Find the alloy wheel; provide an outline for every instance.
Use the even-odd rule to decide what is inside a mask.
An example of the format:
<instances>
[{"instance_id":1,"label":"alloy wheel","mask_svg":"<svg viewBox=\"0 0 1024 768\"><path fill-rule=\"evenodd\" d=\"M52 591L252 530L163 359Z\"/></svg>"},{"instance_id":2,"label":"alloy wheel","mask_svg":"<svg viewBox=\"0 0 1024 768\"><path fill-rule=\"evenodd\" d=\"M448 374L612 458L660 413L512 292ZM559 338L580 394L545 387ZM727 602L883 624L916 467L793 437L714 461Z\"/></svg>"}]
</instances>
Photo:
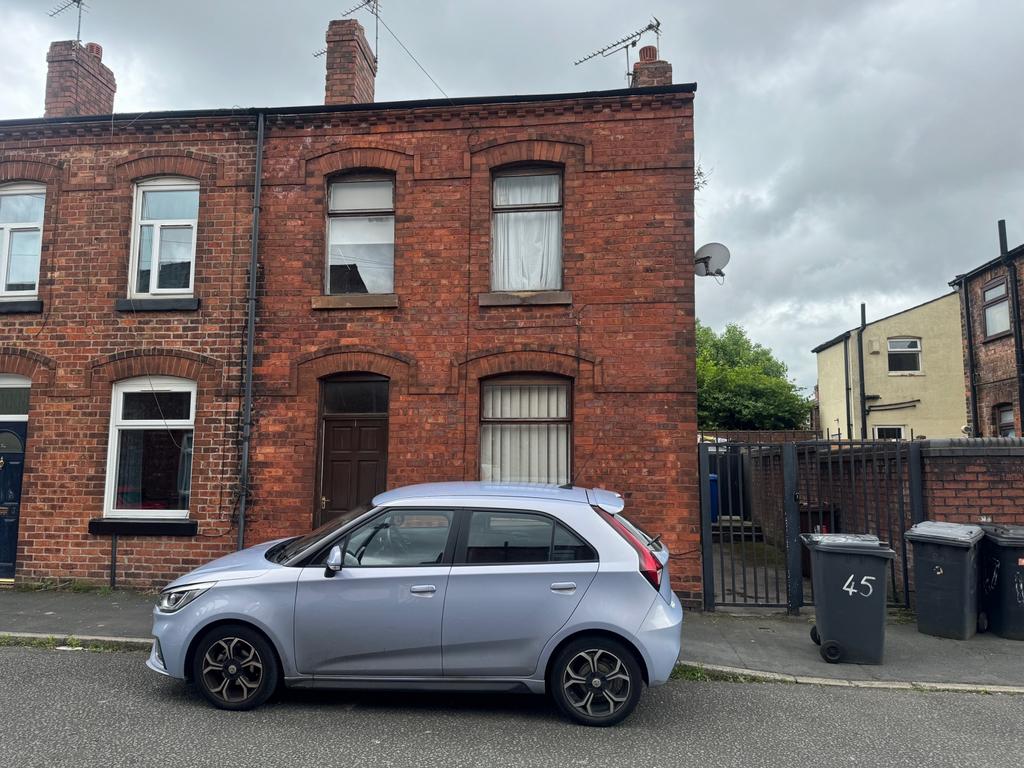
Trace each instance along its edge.
<instances>
[{"instance_id":1,"label":"alloy wheel","mask_svg":"<svg viewBox=\"0 0 1024 768\"><path fill-rule=\"evenodd\" d=\"M590 718L601 718L613 716L629 700L632 683L628 668L618 656L606 649L589 649L578 652L565 667L562 684L567 702L575 709Z\"/></svg>"},{"instance_id":2,"label":"alloy wheel","mask_svg":"<svg viewBox=\"0 0 1024 768\"><path fill-rule=\"evenodd\" d=\"M203 685L210 694L228 704L237 704L245 701L259 689L264 677L264 666L258 650L249 642L243 638L230 636L219 639L212 643L203 657L202 670Z\"/></svg>"}]
</instances>

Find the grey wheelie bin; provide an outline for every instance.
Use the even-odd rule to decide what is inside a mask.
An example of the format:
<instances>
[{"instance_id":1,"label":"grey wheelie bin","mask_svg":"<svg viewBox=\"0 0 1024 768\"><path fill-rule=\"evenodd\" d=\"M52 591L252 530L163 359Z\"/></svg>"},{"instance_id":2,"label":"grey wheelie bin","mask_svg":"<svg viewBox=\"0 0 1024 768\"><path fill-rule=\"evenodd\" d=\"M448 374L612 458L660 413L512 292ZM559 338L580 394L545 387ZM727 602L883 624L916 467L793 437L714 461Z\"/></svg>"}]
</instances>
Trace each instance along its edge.
<instances>
[{"instance_id":1,"label":"grey wheelie bin","mask_svg":"<svg viewBox=\"0 0 1024 768\"><path fill-rule=\"evenodd\" d=\"M1019 640L1024 640L1024 526L1014 525L982 526L985 534L981 549L980 576L981 584L979 628L987 629L1004 638Z\"/></svg>"},{"instance_id":2,"label":"grey wheelie bin","mask_svg":"<svg viewBox=\"0 0 1024 768\"><path fill-rule=\"evenodd\" d=\"M981 526L929 521L916 524L904 536L913 546L918 631L924 634L967 641L975 634L978 623L978 603L977 596L979 543L984 536Z\"/></svg>"},{"instance_id":3,"label":"grey wheelie bin","mask_svg":"<svg viewBox=\"0 0 1024 768\"><path fill-rule=\"evenodd\" d=\"M836 534L802 534L801 538L811 555L812 579L817 625L811 629L811 638L820 645L821 658L830 663L843 662L865 664L880 664L883 659L886 615L886 577L889 563L896 553L874 535Z\"/></svg>"}]
</instances>

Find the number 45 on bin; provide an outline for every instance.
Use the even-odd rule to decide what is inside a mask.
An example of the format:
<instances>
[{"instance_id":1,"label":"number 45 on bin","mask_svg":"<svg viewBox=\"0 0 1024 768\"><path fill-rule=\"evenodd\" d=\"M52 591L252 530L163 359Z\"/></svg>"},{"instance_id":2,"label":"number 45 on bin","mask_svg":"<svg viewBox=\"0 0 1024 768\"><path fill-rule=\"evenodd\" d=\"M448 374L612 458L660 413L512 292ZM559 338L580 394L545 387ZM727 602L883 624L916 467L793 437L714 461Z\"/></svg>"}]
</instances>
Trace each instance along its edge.
<instances>
[{"instance_id":1,"label":"number 45 on bin","mask_svg":"<svg viewBox=\"0 0 1024 768\"><path fill-rule=\"evenodd\" d=\"M847 580L842 590L848 593L849 596L858 595L864 597L870 597L873 593L873 587L872 583L876 577L866 576L861 579L859 584L855 583L856 576L852 573Z\"/></svg>"}]
</instances>

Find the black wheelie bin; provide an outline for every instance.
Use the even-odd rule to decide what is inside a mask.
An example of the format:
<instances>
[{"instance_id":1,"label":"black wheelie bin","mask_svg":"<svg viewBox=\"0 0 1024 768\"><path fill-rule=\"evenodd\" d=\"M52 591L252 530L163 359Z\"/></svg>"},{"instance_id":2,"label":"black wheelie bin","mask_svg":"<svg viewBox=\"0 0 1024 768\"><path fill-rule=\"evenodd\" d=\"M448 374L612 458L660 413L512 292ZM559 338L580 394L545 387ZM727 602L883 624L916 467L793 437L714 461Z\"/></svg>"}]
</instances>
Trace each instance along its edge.
<instances>
[{"instance_id":1,"label":"black wheelie bin","mask_svg":"<svg viewBox=\"0 0 1024 768\"><path fill-rule=\"evenodd\" d=\"M1019 640L1024 640L1024 526L1014 525L982 525L985 535L981 550L980 579L980 601L979 628L988 630L1004 638Z\"/></svg>"},{"instance_id":2,"label":"black wheelie bin","mask_svg":"<svg viewBox=\"0 0 1024 768\"><path fill-rule=\"evenodd\" d=\"M979 543L985 535L981 526L932 521L915 524L904 536L913 545L917 620L918 632L934 636L966 640L975 634L978 623L978 562Z\"/></svg>"}]
</instances>

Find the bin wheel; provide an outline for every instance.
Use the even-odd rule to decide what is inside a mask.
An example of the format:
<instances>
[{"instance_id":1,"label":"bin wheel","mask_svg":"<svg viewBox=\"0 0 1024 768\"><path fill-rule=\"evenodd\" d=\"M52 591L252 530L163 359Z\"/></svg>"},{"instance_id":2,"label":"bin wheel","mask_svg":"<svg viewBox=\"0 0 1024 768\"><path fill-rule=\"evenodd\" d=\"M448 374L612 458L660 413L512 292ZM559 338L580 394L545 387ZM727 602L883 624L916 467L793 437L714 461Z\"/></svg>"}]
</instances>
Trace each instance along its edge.
<instances>
[{"instance_id":1,"label":"bin wheel","mask_svg":"<svg viewBox=\"0 0 1024 768\"><path fill-rule=\"evenodd\" d=\"M978 614L977 623L977 631L980 633L984 633L988 631L989 627L989 622L987 614L988 613L982 612Z\"/></svg>"},{"instance_id":2,"label":"bin wheel","mask_svg":"<svg viewBox=\"0 0 1024 768\"><path fill-rule=\"evenodd\" d=\"M810 630L810 637L815 644L821 646L821 638L816 625L813 625Z\"/></svg>"},{"instance_id":3,"label":"bin wheel","mask_svg":"<svg viewBox=\"0 0 1024 768\"><path fill-rule=\"evenodd\" d=\"M832 664L837 663L841 660L843 653L842 645L834 641L827 641L822 644L820 648L820 654L825 661Z\"/></svg>"}]
</instances>

